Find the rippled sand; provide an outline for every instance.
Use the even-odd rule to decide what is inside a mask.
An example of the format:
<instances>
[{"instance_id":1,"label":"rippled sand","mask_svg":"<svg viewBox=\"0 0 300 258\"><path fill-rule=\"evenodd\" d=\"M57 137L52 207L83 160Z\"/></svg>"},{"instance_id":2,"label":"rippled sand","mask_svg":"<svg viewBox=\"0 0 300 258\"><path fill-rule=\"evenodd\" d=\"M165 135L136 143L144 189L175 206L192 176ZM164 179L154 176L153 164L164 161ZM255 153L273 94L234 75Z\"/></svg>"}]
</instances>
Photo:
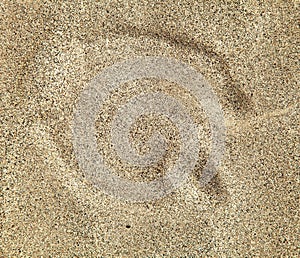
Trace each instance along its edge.
<instances>
[{"instance_id":1,"label":"rippled sand","mask_svg":"<svg viewBox=\"0 0 300 258\"><path fill-rule=\"evenodd\" d=\"M299 255L299 104L300 96L296 46L299 41L299 29L296 17L299 8L297 2L281 3L266 2L260 5L244 4L221 4L217 1L202 3L187 1L175 4L168 1L164 3L131 1L100 3L78 3L63 1L59 4L39 1L1 1L1 121L0 151L1 169L1 229L0 254L5 257L15 256L108 257L212 256L240 257L249 256L272 257L295 257ZM227 132L225 157L217 175L209 185L202 187L197 183L208 155L209 140L203 137L198 163L187 184L170 195L157 201L134 204L111 198L93 187L79 168L73 151L71 130L74 108L81 92L102 69L118 62L140 56L159 56L172 57L187 63L203 74L218 96L224 112ZM207 118L192 96L181 87L167 82L149 81L136 81L126 84L105 103L96 123L99 149L110 166L117 170L123 168L119 175L134 180L151 180L164 174L166 168L174 163L180 144L176 127L163 119L145 117L135 125L137 143L147 137L146 127L170 132L170 152L162 162L146 171L126 165L116 156L109 143L109 122L120 105L140 92L141 84L155 90L159 90L182 101L195 121L203 126L205 135L209 135Z\"/></svg>"}]
</instances>

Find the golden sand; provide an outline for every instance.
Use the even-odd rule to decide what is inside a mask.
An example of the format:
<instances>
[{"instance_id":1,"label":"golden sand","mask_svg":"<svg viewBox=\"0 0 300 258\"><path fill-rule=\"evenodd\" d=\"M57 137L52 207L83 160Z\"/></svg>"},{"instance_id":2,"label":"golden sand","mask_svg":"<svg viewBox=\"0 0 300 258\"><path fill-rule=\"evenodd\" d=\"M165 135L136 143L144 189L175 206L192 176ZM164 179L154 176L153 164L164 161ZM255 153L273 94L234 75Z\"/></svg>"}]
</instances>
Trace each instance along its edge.
<instances>
[{"instance_id":1,"label":"golden sand","mask_svg":"<svg viewBox=\"0 0 300 258\"><path fill-rule=\"evenodd\" d=\"M40 256L69 257L160 257L164 256L177 257L243 257L248 256L271 257L299 257L299 99L299 70L297 48L299 43L298 2L264 1L260 4L251 2L187 1L144 2L136 1L59 1L1 1L1 89L1 134L0 138L1 178L1 228L0 253L3 257ZM207 120L200 107L181 86L159 81L139 81L126 84L105 103L97 121L98 145L109 166L123 170L120 176L135 180L151 180L164 174L166 168L175 162L180 144L176 127L161 117L143 117L135 125L131 140L136 143L138 151L145 152L143 142L154 129L169 137L169 151L161 162L145 171L122 163L108 144L109 123L117 107L140 91L141 83L148 84L150 90L159 90L178 98L185 104L196 122L204 127L202 145L199 161L187 184L168 196L156 201L134 204L115 199L96 189L79 168L73 151L71 127L74 107L81 92L102 69L120 61L142 56L159 56L172 57L187 63L203 74L218 96L224 112L227 132L225 157L217 175L209 185L203 188L197 182L208 154L209 133Z\"/></svg>"}]
</instances>

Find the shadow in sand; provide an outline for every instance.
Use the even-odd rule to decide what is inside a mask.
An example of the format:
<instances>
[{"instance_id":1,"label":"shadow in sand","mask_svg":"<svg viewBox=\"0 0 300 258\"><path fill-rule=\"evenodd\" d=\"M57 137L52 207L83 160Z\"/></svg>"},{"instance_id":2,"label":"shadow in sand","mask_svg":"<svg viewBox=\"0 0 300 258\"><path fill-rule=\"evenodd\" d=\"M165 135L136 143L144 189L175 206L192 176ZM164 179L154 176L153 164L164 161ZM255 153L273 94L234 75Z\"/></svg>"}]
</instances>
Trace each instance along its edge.
<instances>
[{"instance_id":1,"label":"shadow in sand","mask_svg":"<svg viewBox=\"0 0 300 258\"><path fill-rule=\"evenodd\" d=\"M220 73L225 79L225 87L221 89L225 91L224 96L231 106L234 111L236 116L240 118L245 118L246 116L254 111L254 105L251 96L247 95L241 88L238 82L234 79L230 73L230 67L224 56L213 50L212 47L206 45L191 37L184 32L176 32L176 34L171 34L168 30L162 29L159 24L156 28L150 30L144 27L143 28L125 23L118 20L109 29L106 33L121 35L128 35L132 37L137 37L144 36L155 39L159 41L165 41L170 45L179 48L188 49L189 52L194 52L199 53L208 58L210 62Z\"/></svg>"}]
</instances>

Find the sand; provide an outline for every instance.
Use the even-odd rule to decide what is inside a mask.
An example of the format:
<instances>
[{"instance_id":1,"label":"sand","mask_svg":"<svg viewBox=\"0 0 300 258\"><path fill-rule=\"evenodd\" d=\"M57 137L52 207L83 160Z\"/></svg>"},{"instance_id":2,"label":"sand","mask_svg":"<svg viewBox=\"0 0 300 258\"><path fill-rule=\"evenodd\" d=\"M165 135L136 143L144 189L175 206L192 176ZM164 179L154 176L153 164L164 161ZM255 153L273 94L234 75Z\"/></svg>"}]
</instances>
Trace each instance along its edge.
<instances>
[{"instance_id":1,"label":"sand","mask_svg":"<svg viewBox=\"0 0 300 258\"><path fill-rule=\"evenodd\" d=\"M1 173L1 227L0 254L4 257L34 257L43 256L66 257L241 257L249 256L270 257L299 257L299 102L299 70L297 44L299 45L298 2L264 1L258 4L250 2L188 1L145 2L135 1L58 1L1 1L1 75L0 80L1 128L0 143ZM72 125L74 108L82 91L97 74L107 67L121 61L143 56L158 56L171 57L186 63L204 75L218 97L223 110L226 128L226 152L216 177L204 188L197 183L209 152L209 130L207 118L194 98L179 85L157 80L136 81L125 84L106 101L96 123L98 146L108 165L116 170L119 176L138 181L149 181L164 175L166 168L176 161L180 144L176 126L162 117L143 117L135 125L131 139L143 153L144 142L154 129L169 137L169 152L161 162L147 170L128 165L119 158L109 144L110 122L118 107L140 92L143 87L164 92L182 101L196 123L204 126L198 162L187 183L169 195L156 201L132 203L116 199L95 188L79 167L72 145Z\"/></svg>"}]
</instances>

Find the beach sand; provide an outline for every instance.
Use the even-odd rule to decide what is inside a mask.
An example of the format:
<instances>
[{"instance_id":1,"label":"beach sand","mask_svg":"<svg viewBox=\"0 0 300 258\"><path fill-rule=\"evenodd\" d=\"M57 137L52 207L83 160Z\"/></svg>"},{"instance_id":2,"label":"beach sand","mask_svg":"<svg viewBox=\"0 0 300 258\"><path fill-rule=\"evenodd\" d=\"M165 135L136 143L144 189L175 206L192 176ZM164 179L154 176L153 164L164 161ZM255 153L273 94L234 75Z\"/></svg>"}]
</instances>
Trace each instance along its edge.
<instances>
[{"instance_id":1,"label":"beach sand","mask_svg":"<svg viewBox=\"0 0 300 258\"><path fill-rule=\"evenodd\" d=\"M66 257L241 257L249 256L270 257L299 257L299 149L299 69L297 47L299 43L299 25L297 19L299 7L297 2L264 1L259 4L250 2L188 1L145 2L135 1L106 1L100 2L78 1L1 1L1 85L1 121L0 151L1 163L1 224L0 257L32 257L43 256ZM169 195L159 200L141 203L132 203L116 199L95 188L79 167L72 146L72 125L74 108L82 91L103 68L128 59L147 56L171 57L189 64L203 75L219 98L224 114L226 129L226 152L216 177L204 188L197 183L209 152L209 137L202 139L198 163L186 184ZM184 103L195 121L204 127L203 135L209 135L208 121L200 106L181 86L152 79L128 83L106 101L96 123L99 151L116 171L124 169L120 176L136 181L151 180L164 174L168 166L175 162L180 144L176 127L161 117L146 117L136 124L137 142L147 136L146 132L138 133L139 129L157 128L171 134L170 151L164 160L156 166L145 171L123 164L109 145L110 121L120 105L141 91L142 85L173 96Z\"/></svg>"}]
</instances>

